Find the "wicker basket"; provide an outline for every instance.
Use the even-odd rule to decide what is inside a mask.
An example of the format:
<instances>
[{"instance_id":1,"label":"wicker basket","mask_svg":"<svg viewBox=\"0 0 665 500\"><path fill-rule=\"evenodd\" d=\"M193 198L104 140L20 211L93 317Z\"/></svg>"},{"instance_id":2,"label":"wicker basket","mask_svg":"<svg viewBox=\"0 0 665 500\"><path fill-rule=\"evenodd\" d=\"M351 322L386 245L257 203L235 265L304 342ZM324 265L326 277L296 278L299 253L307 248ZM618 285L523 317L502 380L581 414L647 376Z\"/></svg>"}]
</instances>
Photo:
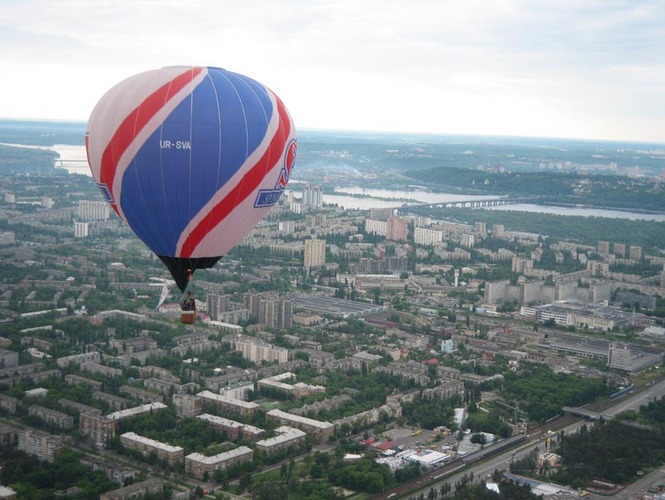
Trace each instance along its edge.
<instances>
[{"instance_id":1,"label":"wicker basket","mask_svg":"<svg viewBox=\"0 0 665 500\"><path fill-rule=\"evenodd\" d=\"M181 311L181 322L185 324L194 324L196 319L196 311Z\"/></svg>"}]
</instances>

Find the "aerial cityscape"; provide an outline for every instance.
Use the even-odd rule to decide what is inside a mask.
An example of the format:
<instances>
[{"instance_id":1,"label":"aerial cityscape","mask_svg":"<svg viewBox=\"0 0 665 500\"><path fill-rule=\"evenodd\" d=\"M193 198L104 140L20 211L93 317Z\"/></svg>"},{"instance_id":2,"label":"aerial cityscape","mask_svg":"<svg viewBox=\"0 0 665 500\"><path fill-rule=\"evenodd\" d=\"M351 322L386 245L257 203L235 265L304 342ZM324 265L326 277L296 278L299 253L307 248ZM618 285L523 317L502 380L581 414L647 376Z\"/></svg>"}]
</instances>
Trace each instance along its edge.
<instances>
[{"instance_id":1,"label":"aerial cityscape","mask_svg":"<svg viewBox=\"0 0 665 500\"><path fill-rule=\"evenodd\" d=\"M103 198L87 167L82 141L86 124L5 120L0 122L0 359L1 498L415 498L658 498L664 491L665 353L665 150L659 144L300 131L297 163L287 190L262 221L212 268L198 269L186 289L193 295L192 319L185 319L182 293L159 258L134 233Z\"/></svg>"},{"instance_id":2,"label":"aerial cityscape","mask_svg":"<svg viewBox=\"0 0 665 500\"><path fill-rule=\"evenodd\" d=\"M0 382L0 499L287 500L475 500L570 499L665 500L665 2L658 0L324 1L156 0L25 0L3 2L0 12Z\"/></svg>"}]
</instances>

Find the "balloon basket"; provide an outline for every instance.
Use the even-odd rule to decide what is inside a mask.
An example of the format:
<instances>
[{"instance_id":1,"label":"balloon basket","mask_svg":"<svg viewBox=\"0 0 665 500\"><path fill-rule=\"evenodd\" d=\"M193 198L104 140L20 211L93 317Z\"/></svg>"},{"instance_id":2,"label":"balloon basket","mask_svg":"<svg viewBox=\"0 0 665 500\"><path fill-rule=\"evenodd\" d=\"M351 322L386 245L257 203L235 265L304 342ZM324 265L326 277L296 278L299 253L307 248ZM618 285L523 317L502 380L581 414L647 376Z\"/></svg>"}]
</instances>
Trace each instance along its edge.
<instances>
[{"instance_id":1,"label":"balloon basket","mask_svg":"<svg viewBox=\"0 0 665 500\"><path fill-rule=\"evenodd\" d=\"M196 311L181 311L181 322L184 324L194 324L196 320Z\"/></svg>"}]
</instances>

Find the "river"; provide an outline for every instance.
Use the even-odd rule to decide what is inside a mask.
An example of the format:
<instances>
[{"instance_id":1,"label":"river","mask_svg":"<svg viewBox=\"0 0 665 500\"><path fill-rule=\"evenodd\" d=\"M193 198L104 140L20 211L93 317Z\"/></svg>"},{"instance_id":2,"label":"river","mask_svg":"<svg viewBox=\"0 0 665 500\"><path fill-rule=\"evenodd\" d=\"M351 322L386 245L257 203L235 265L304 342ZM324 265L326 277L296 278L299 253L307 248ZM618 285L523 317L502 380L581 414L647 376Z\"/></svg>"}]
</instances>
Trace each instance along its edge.
<instances>
[{"instance_id":1,"label":"river","mask_svg":"<svg viewBox=\"0 0 665 500\"><path fill-rule=\"evenodd\" d=\"M336 189L334 193L324 193L323 200L325 204L335 204L348 210L368 210L372 208L396 208L406 205L413 205L423 203L441 203L477 200L495 199L499 196L465 195L427 191L418 189L408 190L395 190L352 187ZM518 204L484 208L490 210L504 210L572 216L616 218L634 220L645 220L665 222L665 214L640 213L625 211L577 207L544 206L532 204ZM73 173L91 175L86 160L85 148L81 146L63 145L56 145L49 148L60 153L61 158L66 158L74 161L63 163L62 167ZM294 193L299 193L298 184L290 184L291 189Z\"/></svg>"},{"instance_id":2,"label":"river","mask_svg":"<svg viewBox=\"0 0 665 500\"><path fill-rule=\"evenodd\" d=\"M362 209L398 207L422 203L444 203L448 202L495 199L499 196L482 196L464 195L414 190L394 190L363 188L356 187L352 188L337 189L333 194L324 193L324 202L328 204L336 204L347 209ZM504 210L572 216L615 218L633 220L645 220L665 222L665 214L641 213L626 211L580 207L543 206L532 204L517 204L482 208L488 210Z\"/></svg>"}]
</instances>

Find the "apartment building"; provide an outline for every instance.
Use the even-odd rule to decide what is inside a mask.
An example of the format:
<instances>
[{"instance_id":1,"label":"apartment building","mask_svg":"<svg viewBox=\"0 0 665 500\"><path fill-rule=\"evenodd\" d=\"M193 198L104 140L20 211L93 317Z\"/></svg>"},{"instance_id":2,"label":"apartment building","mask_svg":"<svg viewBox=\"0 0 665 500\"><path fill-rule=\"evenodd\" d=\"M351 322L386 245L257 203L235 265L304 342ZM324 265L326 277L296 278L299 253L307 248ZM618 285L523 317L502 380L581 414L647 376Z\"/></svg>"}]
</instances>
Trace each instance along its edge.
<instances>
[{"instance_id":1,"label":"apartment building","mask_svg":"<svg viewBox=\"0 0 665 500\"><path fill-rule=\"evenodd\" d=\"M305 443L306 439L306 433L299 429L286 426L281 426L275 429L276 436L255 442L257 451L261 451L269 456L289 447L299 446Z\"/></svg>"},{"instance_id":2,"label":"apartment building","mask_svg":"<svg viewBox=\"0 0 665 500\"><path fill-rule=\"evenodd\" d=\"M101 448L106 447L110 438L114 437L118 431L119 421L99 414L89 413L82 413L79 418L79 429L82 434L88 437L89 441Z\"/></svg>"},{"instance_id":3,"label":"apartment building","mask_svg":"<svg viewBox=\"0 0 665 500\"><path fill-rule=\"evenodd\" d=\"M62 436L53 435L46 432L29 428L25 429L18 433L18 449L27 453L35 456L41 460L53 462L58 454L62 451L63 444Z\"/></svg>"},{"instance_id":4,"label":"apartment building","mask_svg":"<svg viewBox=\"0 0 665 500\"><path fill-rule=\"evenodd\" d=\"M176 414L180 417L191 417L201 414L203 403L203 399L194 395L186 394L179 394L177 393L173 395L172 402Z\"/></svg>"},{"instance_id":5,"label":"apartment building","mask_svg":"<svg viewBox=\"0 0 665 500\"><path fill-rule=\"evenodd\" d=\"M291 426L301 430L311 435L317 441L323 441L333 434L334 430L334 425L329 422L316 420L288 413L277 409L267 411L267 417L286 426Z\"/></svg>"},{"instance_id":6,"label":"apartment building","mask_svg":"<svg viewBox=\"0 0 665 500\"><path fill-rule=\"evenodd\" d=\"M314 267L319 267L325 265L326 259L325 260L326 244L326 240L320 239L310 239L304 241L304 266L306 269L310 269Z\"/></svg>"},{"instance_id":7,"label":"apartment building","mask_svg":"<svg viewBox=\"0 0 665 500\"><path fill-rule=\"evenodd\" d=\"M205 390L195 395L202 400L203 406L209 405L215 408L219 413L226 414L239 414L245 418L254 414L258 411L259 407L256 403L243 401L226 397Z\"/></svg>"},{"instance_id":8,"label":"apartment building","mask_svg":"<svg viewBox=\"0 0 665 500\"><path fill-rule=\"evenodd\" d=\"M256 441L265 434L265 430L246 424L225 418L209 414L203 414L196 417L210 423L213 427L227 434L229 440L248 439L252 441Z\"/></svg>"},{"instance_id":9,"label":"apartment building","mask_svg":"<svg viewBox=\"0 0 665 500\"><path fill-rule=\"evenodd\" d=\"M120 438L122 445L127 448L136 450L146 456L153 452L156 453L158 460L162 460L172 467L182 462L184 455L184 451L182 447L169 445L137 434L133 432L128 432L121 435Z\"/></svg>"},{"instance_id":10,"label":"apartment building","mask_svg":"<svg viewBox=\"0 0 665 500\"><path fill-rule=\"evenodd\" d=\"M74 421L73 417L64 413L38 405L30 405L28 409L29 416L30 415L36 416L48 423L53 424L63 429L71 429L74 425Z\"/></svg>"},{"instance_id":11,"label":"apartment building","mask_svg":"<svg viewBox=\"0 0 665 500\"><path fill-rule=\"evenodd\" d=\"M252 461L254 453L252 449L245 446L240 446L238 448L212 456L208 456L198 453L193 453L185 457L185 473L199 480L203 480L206 475L211 479L217 470L225 469L234 465Z\"/></svg>"}]
</instances>

